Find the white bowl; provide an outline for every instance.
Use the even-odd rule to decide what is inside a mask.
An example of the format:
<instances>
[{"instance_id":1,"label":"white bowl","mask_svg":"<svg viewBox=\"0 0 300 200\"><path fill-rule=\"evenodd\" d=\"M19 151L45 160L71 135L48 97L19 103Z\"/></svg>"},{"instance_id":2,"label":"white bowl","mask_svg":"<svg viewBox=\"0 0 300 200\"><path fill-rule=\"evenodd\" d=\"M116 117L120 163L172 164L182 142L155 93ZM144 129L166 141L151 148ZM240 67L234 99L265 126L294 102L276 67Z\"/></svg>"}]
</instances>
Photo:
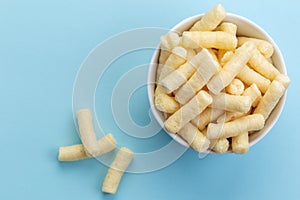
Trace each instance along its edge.
<instances>
[{"instance_id":1,"label":"white bowl","mask_svg":"<svg viewBox=\"0 0 300 200\"><path fill-rule=\"evenodd\" d=\"M286 74L286 69L283 57L280 50L276 44L270 36L260 27L248 19L234 14L227 14L224 21L229 22L236 24L238 28L237 35L241 36L245 36L257 38L262 39L268 41L273 45L274 49L274 53L272 58L274 65L281 73ZM156 109L154 103L154 96L156 72L159 54L160 52L159 48L157 48L153 55L149 69L148 74L148 96L150 103L151 109L154 116L161 126L164 127L164 119L163 113ZM263 129L257 132L250 135L249 141L251 147L259 141L270 131L277 121L283 109L285 103L286 93L281 99L267 120ZM183 20L170 30L171 31L181 33L187 30L197 21L205 14L201 14L199 15L193 16ZM184 140L177 135L170 133L165 130L169 135L179 143L187 147L189 146Z\"/></svg>"}]
</instances>

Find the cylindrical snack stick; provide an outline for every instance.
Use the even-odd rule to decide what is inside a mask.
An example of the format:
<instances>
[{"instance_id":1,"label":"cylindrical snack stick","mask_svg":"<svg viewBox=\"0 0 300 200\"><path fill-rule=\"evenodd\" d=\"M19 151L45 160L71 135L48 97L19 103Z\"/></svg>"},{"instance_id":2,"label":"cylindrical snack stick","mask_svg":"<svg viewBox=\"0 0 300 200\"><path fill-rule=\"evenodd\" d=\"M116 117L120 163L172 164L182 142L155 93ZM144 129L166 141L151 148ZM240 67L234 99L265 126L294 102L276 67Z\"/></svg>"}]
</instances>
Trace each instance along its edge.
<instances>
[{"instance_id":1,"label":"cylindrical snack stick","mask_svg":"<svg viewBox=\"0 0 300 200\"><path fill-rule=\"evenodd\" d=\"M196 67L192 65L188 60L185 64L181 65L178 69L174 71L166 77L160 82L160 85L167 94L169 94L176 90L177 89L183 84L184 84L191 75L195 72L196 68Z\"/></svg>"},{"instance_id":2,"label":"cylindrical snack stick","mask_svg":"<svg viewBox=\"0 0 300 200\"><path fill-rule=\"evenodd\" d=\"M230 83L235 77L241 71L248 61L250 57L250 55L246 47L243 45L237 49L232 57L224 66L221 71L214 75L207 85L208 88L212 93L217 94L228 85L230 84Z\"/></svg>"},{"instance_id":3,"label":"cylindrical snack stick","mask_svg":"<svg viewBox=\"0 0 300 200\"><path fill-rule=\"evenodd\" d=\"M261 94L261 93L256 84L252 84L251 86L246 89L242 95L250 97L251 100L250 101L252 106L259 98L260 100ZM226 122L231 121L238 118L246 115L248 113L234 112L226 112L217 119L217 123L222 123Z\"/></svg>"},{"instance_id":4,"label":"cylindrical snack stick","mask_svg":"<svg viewBox=\"0 0 300 200\"><path fill-rule=\"evenodd\" d=\"M170 55L163 66L162 66L160 75L158 78L158 82L164 78L179 67L180 66L186 62L187 55L187 51L184 48L180 47L174 47L171 54Z\"/></svg>"},{"instance_id":5,"label":"cylindrical snack stick","mask_svg":"<svg viewBox=\"0 0 300 200\"><path fill-rule=\"evenodd\" d=\"M184 64L170 74L162 80L160 84L164 91L169 94L177 89L182 85L192 76L199 66L202 61L202 57L201 53L196 54L191 60L189 60Z\"/></svg>"},{"instance_id":6,"label":"cylindrical snack stick","mask_svg":"<svg viewBox=\"0 0 300 200\"><path fill-rule=\"evenodd\" d=\"M199 59L201 59L201 62L196 71L188 81L176 92L175 97L175 98L179 103L184 104L194 96L198 91L202 89L202 88L218 70L219 66L219 65L208 51L207 49L202 49L202 50L199 54Z\"/></svg>"},{"instance_id":7,"label":"cylindrical snack stick","mask_svg":"<svg viewBox=\"0 0 300 200\"><path fill-rule=\"evenodd\" d=\"M200 114L191 121L194 125L198 127L199 130L203 130L210 122L215 121L218 117L224 113L224 111L222 110L217 109L208 107Z\"/></svg>"},{"instance_id":8,"label":"cylindrical snack stick","mask_svg":"<svg viewBox=\"0 0 300 200\"><path fill-rule=\"evenodd\" d=\"M286 88L288 88L288 87L290 83L290 79L287 75L283 74L280 74L276 76L274 80L278 81L279 82Z\"/></svg>"},{"instance_id":9,"label":"cylindrical snack stick","mask_svg":"<svg viewBox=\"0 0 300 200\"><path fill-rule=\"evenodd\" d=\"M200 152L205 152L208 148L210 144L210 142L203 133L200 132L197 127L190 123L187 123L182 129L178 131L178 135L180 135L195 151Z\"/></svg>"},{"instance_id":10,"label":"cylindrical snack stick","mask_svg":"<svg viewBox=\"0 0 300 200\"><path fill-rule=\"evenodd\" d=\"M209 124L207 130L207 137L208 139L212 139L227 138L232 137L251 131L256 131L262 129L264 126L265 121L263 115L259 114L251 114L253 115L248 115L229 122L223 123L218 124L212 123Z\"/></svg>"},{"instance_id":11,"label":"cylindrical snack stick","mask_svg":"<svg viewBox=\"0 0 300 200\"><path fill-rule=\"evenodd\" d=\"M82 160L88 158L92 157L91 156L86 154L85 152L82 144L78 144L76 145L61 147L59 149L58 160L61 161L71 161ZM97 142L99 148L97 154L94 156L99 156L111 151L116 148L116 141L113 136L112 134L108 134L102 138Z\"/></svg>"},{"instance_id":12,"label":"cylindrical snack stick","mask_svg":"<svg viewBox=\"0 0 300 200\"><path fill-rule=\"evenodd\" d=\"M155 107L159 110L165 113L173 113L177 111L180 107L179 103L176 101L174 97L170 96L163 92L155 96Z\"/></svg>"},{"instance_id":13,"label":"cylindrical snack stick","mask_svg":"<svg viewBox=\"0 0 300 200\"><path fill-rule=\"evenodd\" d=\"M241 95L244 91L245 86L244 85L242 81L238 79L234 78L236 79L233 79L231 83L225 88L226 92L233 95Z\"/></svg>"},{"instance_id":14,"label":"cylindrical snack stick","mask_svg":"<svg viewBox=\"0 0 300 200\"><path fill-rule=\"evenodd\" d=\"M183 106L167 119L164 123L165 127L169 132L174 133L178 132L184 126L202 112L208 105L212 103L212 98L208 93L204 91L199 91L196 96L189 101L188 103Z\"/></svg>"},{"instance_id":15,"label":"cylindrical snack stick","mask_svg":"<svg viewBox=\"0 0 300 200\"><path fill-rule=\"evenodd\" d=\"M286 90L286 88L279 82L275 80L274 79L265 94L262 98L258 105L254 111L254 113L258 113L263 115L264 119L267 119L277 104L280 99L284 94Z\"/></svg>"},{"instance_id":16,"label":"cylindrical snack stick","mask_svg":"<svg viewBox=\"0 0 300 200\"><path fill-rule=\"evenodd\" d=\"M121 179L124 172L130 163L133 158L134 154L133 153L130 149L122 147L118 152L108 171L102 186L102 191L108 193L114 194L116 192Z\"/></svg>"},{"instance_id":17,"label":"cylindrical snack stick","mask_svg":"<svg viewBox=\"0 0 300 200\"><path fill-rule=\"evenodd\" d=\"M209 106L215 108L232 112L239 112L246 113L250 110L251 106L251 98L247 96L242 96L232 95L225 93L221 93L217 95L212 95L213 99L213 103Z\"/></svg>"},{"instance_id":18,"label":"cylindrical snack stick","mask_svg":"<svg viewBox=\"0 0 300 200\"><path fill-rule=\"evenodd\" d=\"M251 50L251 57L249 60L249 65L256 71L271 81L274 80L277 75L280 74L280 73L277 68L276 68L261 54L257 48L255 48Z\"/></svg>"},{"instance_id":19,"label":"cylindrical snack stick","mask_svg":"<svg viewBox=\"0 0 300 200\"><path fill-rule=\"evenodd\" d=\"M220 139L210 140L210 147L208 147L214 151L214 152L219 153L224 153L228 151L230 145L228 140L226 138L222 138Z\"/></svg>"},{"instance_id":20,"label":"cylindrical snack stick","mask_svg":"<svg viewBox=\"0 0 300 200\"><path fill-rule=\"evenodd\" d=\"M238 37L238 46L240 46L244 44L245 42L249 42L250 41L254 43L257 48L264 56L264 57L269 58L273 55L274 49L271 43L268 42L264 40L254 38L244 37Z\"/></svg>"},{"instance_id":21,"label":"cylindrical snack stick","mask_svg":"<svg viewBox=\"0 0 300 200\"><path fill-rule=\"evenodd\" d=\"M194 24L190 30L191 31L210 31L215 29L225 17L226 16L226 12L222 5L218 4L211 10L206 13L205 14L199 21Z\"/></svg>"},{"instance_id":22,"label":"cylindrical snack stick","mask_svg":"<svg viewBox=\"0 0 300 200\"><path fill-rule=\"evenodd\" d=\"M165 92L164 91L159 85L157 85L154 92L154 97L155 97ZM170 94L170 96L171 96L171 95Z\"/></svg>"},{"instance_id":23,"label":"cylindrical snack stick","mask_svg":"<svg viewBox=\"0 0 300 200\"><path fill-rule=\"evenodd\" d=\"M247 152L248 152L250 146L249 141L249 136L248 132L244 132L246 133L243 133L235 137L232 137L231 143L232 149L233 152L239 154L243 154Z\"/></svg>"},{"instance_id":24,"label":"cylindrical snack stick","mask_svg":"<svg viewBox=\"0 0 300 200\"><path fill-rule=\"evenodd\" d=\"M269 86L271 82L271 81L258 73L246 65L237 76L237 78L238 78L244 82L245 84L250 85L254 83L256 84L262 93L265 93Z\"/></svg>"},{"instance_id":25,"label":"cylindrical snack stick","mask_svg":"<svg viewBox=\"0 0 300 200\"><path fill-rule=\"evenodd\" d=\"M232 34L220 31L201 31L203 32L197 31L192 32L190 31L184 31L182 37L182 43L183 47L187 48L191 48L195 49L200 47L209 49L210 48L222 49L227 50L233 50L236 48L237 44L237 40L236 36L232 35Z\"/></svg>"},{"instance_id":26,"label":"cylindrical snack stick","mask_svg":"<svg viewBox=\"0 0 300 200\"><path fill-rule=\"evenodd\" d=\"M227 22L223 22L218 28L219 31L221 31L229 33L233 35L236 35L237 29L237 25L232 23Z\"/></svg>"},{"instance_id":27,"label":"cylindrical snack stick","mask_svg":"<svg viewBox=\"0 0 300 200\"><path fill-rule=\"evenodd\" d=\"M92 114L90 110L86 109L82 109L77 112L77 118L78 122L79 130L80 135L83 146L86 153L88 155L96 156L97 153L99 149L97 139L93 126L92 118Z\"/></svg>"}]
</instances>

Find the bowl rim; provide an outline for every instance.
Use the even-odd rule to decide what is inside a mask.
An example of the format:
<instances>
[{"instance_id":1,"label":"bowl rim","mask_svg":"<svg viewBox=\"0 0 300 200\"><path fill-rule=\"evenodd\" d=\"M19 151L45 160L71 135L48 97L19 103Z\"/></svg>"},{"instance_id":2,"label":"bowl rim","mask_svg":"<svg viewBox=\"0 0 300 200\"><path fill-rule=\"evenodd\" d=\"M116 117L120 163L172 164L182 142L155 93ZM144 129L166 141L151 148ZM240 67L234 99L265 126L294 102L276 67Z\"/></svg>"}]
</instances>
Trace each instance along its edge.
<instances>
[{"instance_id":1,"label":"bowl rim","mask_svg":"<svg viewBox=\"0 0 300 200\"><path fill-rule=\"evenodd\" d=\"M154 91L156 79L156 71L158 63L158 59L160 52L160 42L157 46L155 51L152 56L149 66L147 80L147 88L148 98L150 105L152 113L159 124L170 137L180 144L188 148L190 146L177 134L173 134L168 132L164 127L164 122L159 115L163 113L155 108L154 101ZM235 19L247 24L251 26L260 32L260 34L264 36L263 40L266 40L272 44L274 49L274 53L276 52L278 58L278 65L282 68L280 72L287 75L287 71L285 63L284 58L278 46L270 35L263 29L258 25L249 19L239 15L231 13L227 13L225 19L222 21L229 22L228 18L231 19ZM268 126L263 128L263 132L257 137L252 141L250 141L250 147L251 147L260 141L267 135L277 122L283 110L286 101L287 91L286 91L279 101L274 109L277 109L277 112L273 120ZM185 25L185 24L189 23L193 24L202 17L206 13L201 13L203 14L198 14L184 19L171 28L169 32L178 32L178 29ZM211 150L206 150L208 151L202 153L215 154L221 154L215 152ZM224 154L229 153L233 153L230 149Z\"/></svg>"}]
</instances>

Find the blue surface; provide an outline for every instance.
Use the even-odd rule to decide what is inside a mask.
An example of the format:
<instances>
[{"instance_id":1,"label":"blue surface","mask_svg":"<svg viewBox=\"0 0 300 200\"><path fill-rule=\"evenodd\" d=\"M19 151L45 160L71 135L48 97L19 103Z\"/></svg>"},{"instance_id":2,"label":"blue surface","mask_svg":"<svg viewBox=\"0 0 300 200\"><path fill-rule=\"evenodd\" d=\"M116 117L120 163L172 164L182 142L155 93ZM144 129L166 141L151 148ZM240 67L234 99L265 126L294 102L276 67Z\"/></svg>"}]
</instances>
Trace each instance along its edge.
<instances>
[{"instance_id":1,"label":"blue surface","mask_svg":"<svg viewBox=\"0 0 300 200\"><path fill-rule=\"evenodd\" d=\"M75 200L80 199L182 199L186 197L190 199L300 199L300 169L300 134L298 118L300 107L299 79L300 69L298 50L300 42L298 21L300 17L298 1L262 1L255 0L243 2L235 1L198 1L190 0L180 1L162 0L142 1L135 0L125 1L47 1L27 0L29 1L4 0L0 1L0 81L1 101L0 124L1 141L0 150L1 154L0 175L0 199L71 199ZM174 163L166 168L155 172L144 174L125 174L117 194L112 196L103 194L100 190L107 168L94 159L70 163L59 163L56 157L59 146L78 143L79 139L72 118L72 91L75 78L80 65L89 52L99 43L112 35L132 28L149 27L160 27L169 28L184 18L207 11L218 3L222 3L227 11L245 16L264 28L275 40L283 53L292 83L289 89L285 108L277 124L268 135L244 156L231 155L209 156L200 161L196 153L190 150ZM135 93L130 108L133 118L137 124L147 124L149 119L147 113L149 106L147 101L145 87ZM158 136L159 142L153 146L153 141L143 143L133 140L122 140L122 144L141 152L155 149L170 141L168 136L162 134ZM114 130L116 125L110 119L110 110L105 106L107 118L101 113L97 113L98 117L103 118L104 128L108 131ZM142 63L148 62L152 52L144 52L142 56L137 56ZM118 132L114 134L119 138L127 138Z\"/></svg>"}]
</instances>

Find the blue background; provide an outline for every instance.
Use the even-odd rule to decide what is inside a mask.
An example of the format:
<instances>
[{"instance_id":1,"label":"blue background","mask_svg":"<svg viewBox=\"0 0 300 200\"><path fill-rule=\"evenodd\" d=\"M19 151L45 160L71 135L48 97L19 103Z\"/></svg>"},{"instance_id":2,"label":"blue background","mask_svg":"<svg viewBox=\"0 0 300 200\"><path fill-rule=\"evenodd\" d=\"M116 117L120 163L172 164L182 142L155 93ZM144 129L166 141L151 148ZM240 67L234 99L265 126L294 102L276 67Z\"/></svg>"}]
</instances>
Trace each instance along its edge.
<instances>
[{"instance_id":1,"label":"blue background","mask_svg":"<svg viewBox=\"0 0 300 200\"><path fill-rule=\"evenodd\" d=\"M245 1L203 1L187 0L183 1L159 0L144 1L136 0L118 1L114 0L110 1L90 0L86 1L70 0L61 1L13 0L0 1L0 94L1 109L0 116L1 152L0 175L0 199L116 199L181 199L185 198L196 199L300 199L300 163L299 98L300 73L299 52L299 4L296 0L276 1L263 1L259 0ZM58 163L57 152L59 146L78 143L79 139L72 118L72 90L76 74L83 60L96 45L110 36L129 29L144 27L159 27L170 28L182 19L208 10L218 3L222 3L227 11L247 17L265 29L277 43L283 53L292 83L289 89L285 108L278 122L269 134L245 155L241 156L235 155L209 156L202 160L197 159L197 153L189 150L176 162L164 169L146 174L125 174L116 195L105 195L100 190L107 168L94 159L70 163ZM146 124L149 119L146 112L149 107L145 87L134 94L132 101L139 102L130 107L134 119L137 123ZM145 145L145 151L157 148L162 144L169 142L170 138L166 135L160 134L157 146ZM108 131L114 130L115 124L111 120L104 120L104 126ZM143 63L149 61L152 52L145 52L138 58ZM134 149L135 142L128 140L126 144ZM126 137L119 132L115 132L118 138ZM109 119L111 113L105 113ZM98 113L99 119L104 114ZM138 146L139 152L144 150Z\"/></svg>"}]
</instances>

